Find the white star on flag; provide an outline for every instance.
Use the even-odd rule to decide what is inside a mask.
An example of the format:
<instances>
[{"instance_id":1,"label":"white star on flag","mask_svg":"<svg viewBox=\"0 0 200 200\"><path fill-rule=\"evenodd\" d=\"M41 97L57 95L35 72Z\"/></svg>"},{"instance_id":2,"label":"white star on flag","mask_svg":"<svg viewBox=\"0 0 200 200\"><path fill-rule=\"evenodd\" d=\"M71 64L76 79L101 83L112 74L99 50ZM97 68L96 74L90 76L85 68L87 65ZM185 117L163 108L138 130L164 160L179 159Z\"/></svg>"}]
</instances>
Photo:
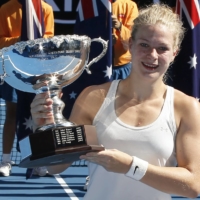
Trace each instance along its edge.
<instances>
[{"instance_id":1,"label":"white star on flag","mask_svg":"<svg viewBox=\"0 0 200 200\"><path fill-rule=\"evenodd\" d=\"M109 68L107 65L107 69L103 71L105 74L104 78L105 77L109 77L109 80L111 78L112 74L112 64Z\"/></svg>"},{"instance_id":2,"label":"white star on flag","mask_svg":"<svg viewBox=\"0 0 200 200\"><path fill-rule=\"evenodd\" d=\"M196 69L197 62L197 58L195 53L194 56L189 58L191 59L188 63L190 64L190 68L195 68Z\"/></svg>"},{"instance_id":3,"label":"white star on flag","mask_svg":"<svg viewBox=\"0 0 200 200\"><path fill-rule=\"evenodd\" d=\"M77 94L76 92L75 94L74 90L71 94L68 95L70 95L70 99L75 99Z\"/></svg>"},{"instance_id":4,"label":"white star on flag","mask_svg":"<svg viewBox=\"0 0 200 200\"><path fill-rule=\"evenodd\" d=\"M26 119L25 117L25 122L23 123L26 127L27 130L29 128L31 130L32 130L33 124L32 123L32 119L30 115L29 119Z\"/></svg>"}]
</instances>

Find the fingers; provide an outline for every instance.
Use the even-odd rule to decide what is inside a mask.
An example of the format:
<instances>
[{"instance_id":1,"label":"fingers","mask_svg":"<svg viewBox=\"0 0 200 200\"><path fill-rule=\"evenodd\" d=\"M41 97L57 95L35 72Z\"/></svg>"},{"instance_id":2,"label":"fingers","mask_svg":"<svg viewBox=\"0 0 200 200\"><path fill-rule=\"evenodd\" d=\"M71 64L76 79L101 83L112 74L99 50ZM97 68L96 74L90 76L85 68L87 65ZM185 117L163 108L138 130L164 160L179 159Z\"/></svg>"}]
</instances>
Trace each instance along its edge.
<instances>
[{"instance_id":1,"label":"fingers","mask_svg":"<svg viewBox=\"0 0 200 200\"><path fill-rule=\"evenodd\" d=\"M86 153L88 154L80 156L80 159L84 159L90 162L93 162L97 164L106 165L108 164L108 160L110 160L110 156L108 153L108 156L105 152L105 149L104 151L94 152Z\"/></svg>"},{"instance_id":2,"label":"fingers","mask_svg":"<svg viewBox=\"0 0 200 200\"><path fill-rule=\"evenodd\" d=\"M45 119L46 124L50 123L49 122L50 120L51 123L54 122L53 117L53 113L51 112L44 112L40 113L42 112L36 112L38 113L33 113L32 115L35 120L38 119Z\"/></svg>"},{"instance_id":3,"label":"fingers","mask_svg":"<svg viewBox=\"0 0 200 200\"><path fill-rule=\"evenodd\" d=\"M119 29L121 24L120 23L120 22L116 16L114 15L112 15L112 27L118 29Z\"/></svg>"},{"instance_id":4,"label":"fingers","mask_svg":"<svg viewBox=\"0 0 200 200\"><path fill-rule=\"evenodd\" d=\"M117 28L119 22L116 16L114 15L112 15L112 26L113 28Z\"/></svg>"},{"instance_id":5,"label":"fingers","mask_svg":"<svg viewBox=\"0 0 200 200\"><path fill-rule=\"evenodd\" d=\"M84 159L90 162L100 165L106 169L108 171L109 171L120 173L125 173L130 168L130 164L132 161L132 157L129 155L125 153L119 151L115 149L111 149L102 151L98 152L93 152L87 153L87 154L80 157L82 159Z\"/></svg>"},{"instance_id":6,"label":"fingers","mask_svg":"<svg viewBox=\"0 0 200 200\"><path fill-rule=\"evenodd\" d=\"M117 20L117 19L116 15L113 15L111 16L112 20Z\"/></svg>"},{"instance_id":7,"label":"fingers","mask_svg":"<svg viewBox=\"0 0 200 200\"><path fill-rule=\"evenodd\" d=\"M51 100L48 92L43 93L37 94L33 100L33 102L31 104L31 108L35 107L42 104L43 105L48 105L52 103L52 100Z\"/></svg>"},{"instance_id":8,"label":"fingers","mask_svg":"<svg viewBox=\"0 0 200 200\"><path fill-rule=\"evenodd\" d=\"M36 118L47 118L51 116L52 116L52 103L53 103L52 99L49 98L49 94L47 93L44 93L36 95L32 103L31 104L31 112L35 119Z\"/></svg>"},{"instance_id":9,"label":"fingers","mask_svg":"<svg viewBox=\"0 0 200 200\"><path fill-rule=\"evenodd\" d=\"M62 91L59 95L59 98L62 98L63 94Z\"/></svg>"},{"instance_id":10,"label":"fingers","mask_svg":"<svg viewBox=\"0 0 200 200\"><path fill-rule=\"evenodd\" d=\"M105 156L104 154L104 156L99 154L98 156L89 156L85 157L85 161L86 160L93 163L100 165L106 169L108 171L112 171L113 169L113 164L115 164L115 160L111 157L109 156Z\"/></svg>"}]
</instances>

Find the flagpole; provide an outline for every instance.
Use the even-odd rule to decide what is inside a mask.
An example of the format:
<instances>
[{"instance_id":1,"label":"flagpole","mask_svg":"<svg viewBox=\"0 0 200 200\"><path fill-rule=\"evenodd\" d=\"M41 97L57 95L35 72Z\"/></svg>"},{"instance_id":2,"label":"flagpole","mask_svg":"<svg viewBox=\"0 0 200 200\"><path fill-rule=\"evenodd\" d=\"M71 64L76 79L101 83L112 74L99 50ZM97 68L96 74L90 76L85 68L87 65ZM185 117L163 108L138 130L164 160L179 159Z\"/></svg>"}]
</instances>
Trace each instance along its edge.
<instances>
[{"instance_id":1,"label":"flagpole","mask_svg":"<svg viewBox=\"0 0 200 200\"><path fill-rule=\"evenodd\" d=\"M113 25L112 27L112 69L114 66L114 56L115 58L114 54L115 54L113 41L114 31ZM112 11L111 16L111 18L112 20L113 10L112 4L114 0L111 0L111 13Z\"/></svg>"}]
</instances>

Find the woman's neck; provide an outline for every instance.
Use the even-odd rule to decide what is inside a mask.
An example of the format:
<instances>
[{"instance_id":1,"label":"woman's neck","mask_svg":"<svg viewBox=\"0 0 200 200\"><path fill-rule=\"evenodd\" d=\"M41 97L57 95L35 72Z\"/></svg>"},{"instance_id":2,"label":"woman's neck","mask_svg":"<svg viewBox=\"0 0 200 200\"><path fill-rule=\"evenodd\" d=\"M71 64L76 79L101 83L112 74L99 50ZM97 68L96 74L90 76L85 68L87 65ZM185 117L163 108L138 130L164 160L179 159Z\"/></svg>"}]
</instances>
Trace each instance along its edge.
<instances>
[{"instance_id":1,"label":"woman's neck","mask_svg":"<svg viewBox=\"0 0 200 200\"><path fill-rule=\"evenodd\" d=\"M119 85L118 92L119 95L124 95L128 97L126 98L131 98L138 99L138 101L143 101L147 99L153 99L158 97L159 96L164 94L166 90L166 85L162 82L157 82L153 84L141 82L135 82L131 81L129 77L126 79L121 81Z\"/></svg>"}]
</instances>

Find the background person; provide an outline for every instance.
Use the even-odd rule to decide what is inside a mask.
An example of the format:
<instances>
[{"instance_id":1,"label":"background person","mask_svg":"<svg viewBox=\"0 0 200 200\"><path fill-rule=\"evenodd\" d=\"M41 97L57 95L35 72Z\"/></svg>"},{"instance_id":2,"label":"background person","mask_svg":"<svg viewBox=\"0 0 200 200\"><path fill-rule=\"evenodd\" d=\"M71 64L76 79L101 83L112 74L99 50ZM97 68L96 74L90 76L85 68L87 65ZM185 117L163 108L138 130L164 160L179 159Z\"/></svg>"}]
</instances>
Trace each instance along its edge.
<instances>
[{"instance_id":1,"label":"background person","mask_svg":"<svg viewBox=\"0 0 200 200\"><path fill-rule=\"evenodd\" d=\"M0 86L0 95L6 102L6 115L4 127L3 132L3 149L2 162L0 165L0 176L9 176L11 172L11 152L13 145L16 129L16 109L17 97L15 89L10 86L6 82ZM21 24L22 15L22 11L20 1L16 0L10 0L10 1L2 5L0 9L0 48L6 47L16 43L20 41L21 30L22 22ZM54 24L53 11L50 5L42 1L42 8L44 16L45 32L44 37L50 37L54 35ZM46 175L46 169L38 168L34 171L39 175Z\"/></svg>"},{"instance_id":2,"label":"background person","mask_svg":"<svg viewBox=\"0 0 200 200\"><path fill-rule=\"evenodd\" d=\"M113 0L112 3L112 16L113 38L113 69L112 76L113 80L121 79L125 79L130 73L131 69L131 56L128 47L128 41L130 37L131 30L132 24L133 26L133 21L138 15L138 8L136 3L130 0Z\"/></svg>"}]
</instances>

